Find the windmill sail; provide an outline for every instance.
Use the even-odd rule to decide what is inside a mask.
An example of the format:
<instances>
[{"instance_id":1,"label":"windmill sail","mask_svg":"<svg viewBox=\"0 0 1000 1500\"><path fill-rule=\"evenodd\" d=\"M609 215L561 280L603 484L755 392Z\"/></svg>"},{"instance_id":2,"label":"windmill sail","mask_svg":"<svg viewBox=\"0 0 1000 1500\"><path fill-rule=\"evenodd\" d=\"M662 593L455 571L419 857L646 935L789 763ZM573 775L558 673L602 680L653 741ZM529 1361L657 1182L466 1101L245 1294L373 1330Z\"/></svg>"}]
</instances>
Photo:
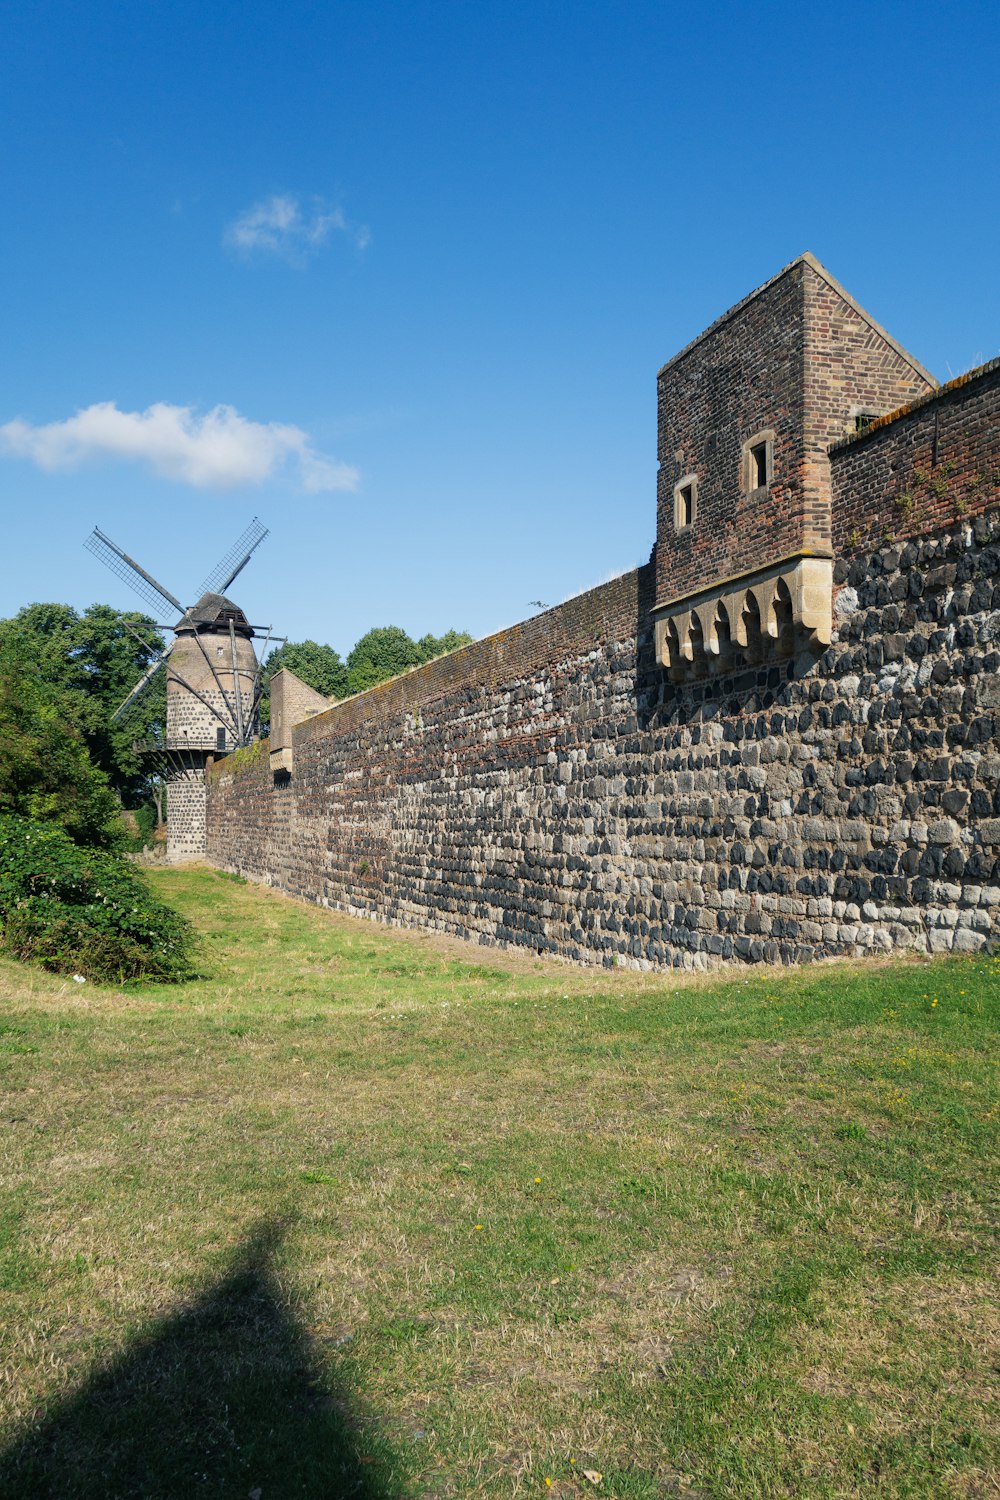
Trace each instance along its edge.
<instances>
[{"instance_id":1,"label":"windmill sail","mask_svg":"<svg viewBox=\"0 0 1000 1500\"><path fill-rule=\"evenodd\" d=\"M216 566L202 585L201 592L224 594L249 561L253 552L269 533L256 516Z\"/></svg>"},{"instance_id":2,"label":"windmill sail","mask_svg":"<svg viewBox=\"0 0 1000 1500\"><path fill-rule=\"evenodd\" d=\"M146 688L170 654L172 647L172 642L157 658L147 670L143 676L112 716L111 723L117 723L128 708Z\"/></svg>"},{"instance_id":3,"label":"windmill sail","mask_svg":"<svg viewBox=\"0 0 1000 1500\"><path fill-rule=\"evenodd\" d=\"M164 601L183 614L184 608L180 601L101 531L96 527L83 545L98 558L118 577L128 584L148 604L159 611Z\"/></svg>"}]
</instances>

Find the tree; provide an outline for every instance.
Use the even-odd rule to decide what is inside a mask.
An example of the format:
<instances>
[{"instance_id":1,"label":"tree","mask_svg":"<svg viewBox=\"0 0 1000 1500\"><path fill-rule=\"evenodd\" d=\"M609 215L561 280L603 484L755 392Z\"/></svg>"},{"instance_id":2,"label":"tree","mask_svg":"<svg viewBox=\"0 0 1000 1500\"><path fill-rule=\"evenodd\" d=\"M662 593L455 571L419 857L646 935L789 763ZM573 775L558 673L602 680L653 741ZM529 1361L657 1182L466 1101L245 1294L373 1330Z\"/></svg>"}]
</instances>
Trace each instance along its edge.
<instances>
[{"instance_id":1,"label":"tree","mask_svg":"<svg viewBox=\"0 0 1000 1500\"><path fill-rule=\"evenodd\" d=\"M92 762L79 722L79 701L71 690L46 680L37 669L36 661L22 653L20 641L0 638L0 812L56 823L77 843L112 849L120 844L122 836L118 802L103 771Z\"/></svg>"},{"instance_id":2,"label":"tree","mask_svg":"<svg viewBox=\"0 0 1000 1500\"><path fill-rule=\"evenodd\" d=\"M424 636L416 643L421 662L425 662L469 644L473 642L473 637L466 632L460 632L449 630L439 638L429 634Z\"/></svg>"},{"instance_id":3,"label":"tree","mask_svg":"<svg viewBox=\"0 0 1000 1500\"><path fill-rule=\"evenodd\" d=\"M357 642L344 662L333 648L310 641L287 643L268 655L263 672L265 685L277 670L286 666L311 687L328 697L338 699L360 691L472 641L468 633L451 630L439 637L428 634L416 642L398 625L371 629ZM269 723L269 701L265 688L261 706L262 723Z\"/></svg>"},{"instance_id":4,"label":"tree","mask_svg":"<svg viewBox=\"0 0 1000 1500\"><path fill-rule=\"evenodd\" d=\"M85 676L89 721L85 731L92 755L128 806L149 794L150 763L133 749L136 741L151 738L166 727L166 674L161 671L116 724L111 717L164 648L162 640L149 618L136 612L125 614L103 605L91 605L80 618L76 632L78 664Z\"/></svg>"},{"instance_id":5,"label":"tree","mask_svg":"<svg viewBox=\"0 0 1000 1500\"><path fill-rule=\"evenodd\" d=\"M152 736L165 720L165 680L161 673L117 725L111 723L111 716L164 647L151 619L138 612L123 613L104 605L92 605L81 615L65 604L37 603L24 607L16 616L0 622L0 645L10 646L21 661L30 664L39 680L57 692L63 716L73 721L97 766L105 773L113 789L127 805L136 805L149 793L150 767L133 750L134 741Z\"/></svg>"},{"instance_id":6,"label":"tree","mask_svg":"<svg viewBox=\"0 0 1000 1500\"><path fill-rule=\"evenodd\" d=\"M398 625L370 629L356 644L347 657L349 690L353 693L362 691L421 663L422 658L417 643Z\"/></svg>"},{"instance_id":7,"label":"tree","mask_svg":"<svg viewBox=\"0 0 1000 1500\"><path fill-rule=\"evenodd\" d=\"M287 668L313 689L327 697L338 699L348 695L347 669L338 652L328 645L307 640L302 642L287 642L269 654L262 669L264 689L261 697L260 712L262 728L270 724L270 698L268 687L271 677L280 669Z\"/></svg>"},{"instance_id":8,"label":"tree","mask_svg":"<svg viewBox=\"0 0 1000 1500\"><path fill-rule=\"evenodd\" d=\"M328 645L322 645L312 640L300 642L288 642L269 654L264 667L264 677L267 682L279 669L288 668L316 691L328 697L341 698L347 694L347 669L338 652Z\"/></svg>"}]
</instances>

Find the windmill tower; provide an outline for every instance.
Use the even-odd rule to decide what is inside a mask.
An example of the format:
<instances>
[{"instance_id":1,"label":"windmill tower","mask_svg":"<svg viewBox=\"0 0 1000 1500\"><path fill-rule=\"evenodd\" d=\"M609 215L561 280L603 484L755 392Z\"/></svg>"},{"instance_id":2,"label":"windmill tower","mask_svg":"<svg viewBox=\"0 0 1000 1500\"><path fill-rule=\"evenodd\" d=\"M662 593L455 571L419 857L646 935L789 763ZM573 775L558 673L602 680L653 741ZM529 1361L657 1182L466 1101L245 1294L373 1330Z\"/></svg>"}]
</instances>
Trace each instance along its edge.
<instances>
[{"instance_id":1,"label":"windmill tower","mask_svg":"<svg viewBox=\"0 0 1000 1500\"><path fill-rule=\"evenodd\" d=\"M271 636L270 627L254 627L226 592L269 531L255 518L201 586L199 601L189 608L96 527L84 545L160 614L165 603L180 616L175 623L158 626L171 640L113 715L112 723L122 718L163 668L166 679L166 722L160 735L137 746L156 761L167 783L167 855L173 861L202 857L206 850L206 811L205 768L210 758L247 744L258 737L262 665ZM259 659L253 641L263 638L264 644Z\"/></svg>"}]
</instances>

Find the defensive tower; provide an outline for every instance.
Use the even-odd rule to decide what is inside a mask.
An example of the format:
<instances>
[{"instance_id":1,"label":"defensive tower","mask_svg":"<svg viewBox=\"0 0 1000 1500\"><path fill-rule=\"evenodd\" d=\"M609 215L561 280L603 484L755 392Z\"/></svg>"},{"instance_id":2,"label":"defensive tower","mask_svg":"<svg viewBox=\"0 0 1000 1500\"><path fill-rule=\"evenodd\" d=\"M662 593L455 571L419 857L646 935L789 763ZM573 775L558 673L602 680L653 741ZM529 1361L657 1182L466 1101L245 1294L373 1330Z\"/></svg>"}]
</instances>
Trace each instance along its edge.
<instances>
[{"instance_id":1,"label":"defensive tower","mask_svg":"<svg viewBox=\"0 0 1000 1500\"><path fill-rule=\"evenodd\" d=\"M936 380L807 252L728 311L663 366L658 375L658 486L655 608L657 657L673 682L684 682L830 643L833 560L829 446L895 410L936 390Z\"/></svg>"}]
</instances>

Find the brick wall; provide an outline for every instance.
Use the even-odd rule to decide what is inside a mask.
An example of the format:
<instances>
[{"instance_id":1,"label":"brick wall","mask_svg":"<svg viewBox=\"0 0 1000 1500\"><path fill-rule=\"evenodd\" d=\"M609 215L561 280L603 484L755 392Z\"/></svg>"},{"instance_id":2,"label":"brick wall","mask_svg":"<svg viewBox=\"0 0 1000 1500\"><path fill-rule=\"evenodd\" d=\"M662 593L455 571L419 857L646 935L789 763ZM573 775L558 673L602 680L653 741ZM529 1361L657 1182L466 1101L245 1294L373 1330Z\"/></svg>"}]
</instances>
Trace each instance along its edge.
<instances>
[{"instance_id":1,"label":"brick wall","mask_svg":"<svg viewBox=\"0 0 1000 1500\"><path fill-rule=\"evenodd\" d=\"M976 951L1000 934L1000 361L925 398L925 375L880 331L806 259L787 270L674 361L661 378L660 542L655 562L518 625L323 711L292 730L292 774L272 775L267 741L218 762L207 774L207 844L211 861L318 903L380 919L607 965L706 965L729 958L795 961L839 953ZM821 520L835 548L835 627L830 648L675 684L654 664L651 619L665 595L773 560L819 530ZM775 483L753 514L733 488L744 438L768 425L776 432ZM700 464L700 522L683 546L674 543L672 462L682 474ZM852 405L878 411L902 392L911 405L861 435L824 446L848 425ZM666 488L671 529L664 549Z\"/></svg>"},{"instance_id":2,"label":"brick wall","mask_svg":"<svg viewBox=\"0 0 1000 1500\"><path fill-rule=\"evenodd\" d=\"M830 506L831 492L829 448L851 430L859 413L882 415L934 392L936 385L844 291L808 265L804 277L807 337L804 364L804 457L809 533L829 545L832 538Z\"/></svg>"},{"instance_id":3,"label":"brick wall","mask_svg":"<svg viewBox=\"0 0 1000 1500\"><path fill-rule=\"evenodd\" d=\"M830 551L831 537L829 445L846 435L857 412L885 413L934 390L933 381L850 297L811 256L803 256L729 312L661 370L658 381L658 602L665 603L804 549ZM748 492L742 480L743 443L762 430L774 432L773 482L766 491ZM690 528L678 530L674 523L674 486L690 472L698 476L697 518Z\"/></svg>"},{"instance_id":4,"label":"brick wall","mask_svg":"<svg viewBox=\"0 0 1000 1500\"><path fill-rule=\"evenodd\" d=\"M657 597L662 603L791 552L801 543L804 313L803 267L794 266L716 325L662 369L658 378ZM775 430L774 481L766 501L745 495L740 483L743 441L765 427ZM689 472L698 477L697 517L692 527L677 531L674 525L674 486Z\"/></svg>"},{"instance_id":5,"label":"brick wall","mask_svg":"<svg viewBox=\"0 0 1000 1500\"><path fill-rule=\"evenodd\" d=\"M270 749L274 752L292 744L292 727L327 706L329 700L311 688L287 668L282 668L272 675L269 682L270 706Z\"/></svg>"},{"instance_id":6,"label":"brick wall","mask_svg":"<svg viewBox=\"0 0 1000 1500\"><path fill-rule=\"evenodd\" d=\"M888 538L919 536L964 516L973 516L996 504L1000 493L1000 360L996 360L943 386L939 392L866 431L835 446L830 454L833 480L833 534L837 553L865 548Z\"/></svg>"}]
</instances>

